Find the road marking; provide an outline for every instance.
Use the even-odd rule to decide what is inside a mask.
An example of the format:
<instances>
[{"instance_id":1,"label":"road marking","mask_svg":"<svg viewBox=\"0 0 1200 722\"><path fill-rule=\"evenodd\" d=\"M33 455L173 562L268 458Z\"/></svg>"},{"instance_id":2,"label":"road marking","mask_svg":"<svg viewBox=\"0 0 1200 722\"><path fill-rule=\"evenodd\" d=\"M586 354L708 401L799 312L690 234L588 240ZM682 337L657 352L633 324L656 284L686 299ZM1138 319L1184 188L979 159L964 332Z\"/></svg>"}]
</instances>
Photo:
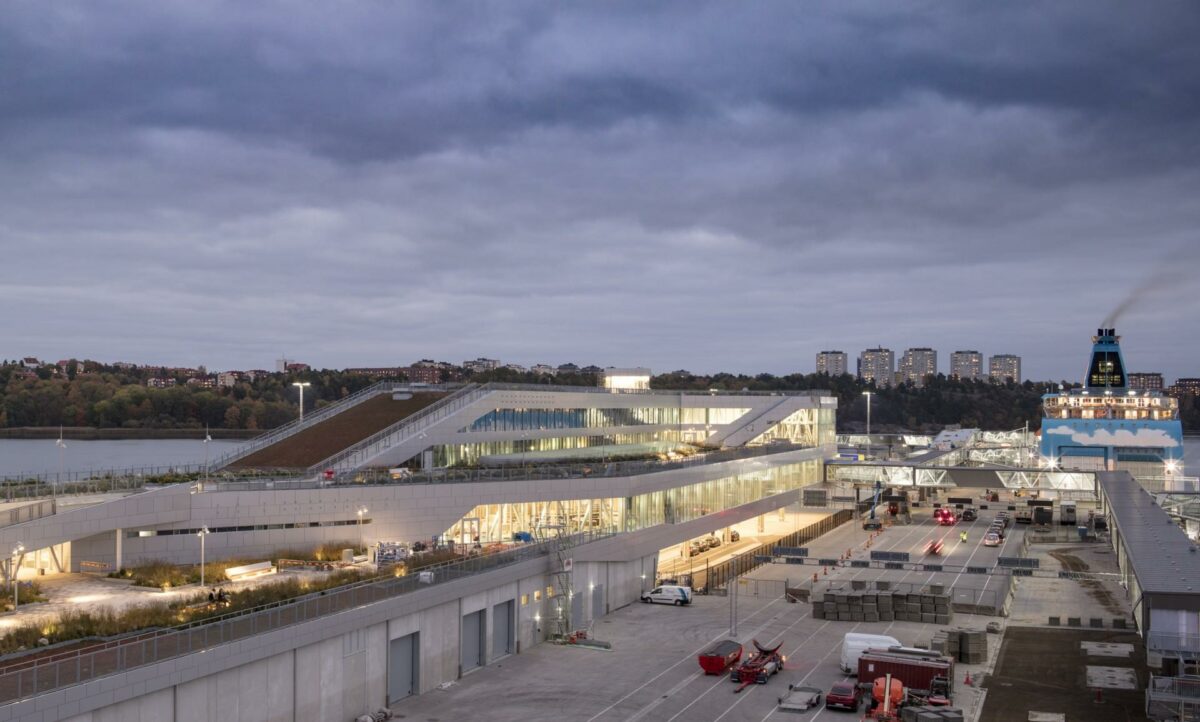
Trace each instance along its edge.
<instances>
[{"instance_id":1,"label":"road marking","mask_svg":"<svg viewBox=\"0 0 1200 722\"><path fill-rule=\"evenodd\" d=\"M836 645L819 660L808 673L794 684L798 686L802 685L820 666L821 663L828 659L835 649L839 649L840 645ZM770 717L778 709L778 705L775 705L767 715L762 718L764 721ZM826 621L823 625L811 634L805 641L813 636L831 622ZM732 709L733 705L731 705L729 709L714 721L715 722L720 719ZM857 623L849 630L852 632L858 628L861 623ZM799 651L801 647L799 645L795 651ZM734 703L736 706L737 702Z\"/></svg>"},{"instance_id":2,"label":"road marking","mask_svg":"<svg viewBox=\"0 0 1200 722\"><path fill-rule=\"evenodd\" d=\"M635 694L639 692L679 665L693 658L716 641L728 636L727 634L722 634L715 637L691 653L687 655L646 682L599 712L587 721L593 722ZM757 611L750 614L745 618L748 620L783 600L779 598L769 603Z\"/></svg>"}]
</instances>

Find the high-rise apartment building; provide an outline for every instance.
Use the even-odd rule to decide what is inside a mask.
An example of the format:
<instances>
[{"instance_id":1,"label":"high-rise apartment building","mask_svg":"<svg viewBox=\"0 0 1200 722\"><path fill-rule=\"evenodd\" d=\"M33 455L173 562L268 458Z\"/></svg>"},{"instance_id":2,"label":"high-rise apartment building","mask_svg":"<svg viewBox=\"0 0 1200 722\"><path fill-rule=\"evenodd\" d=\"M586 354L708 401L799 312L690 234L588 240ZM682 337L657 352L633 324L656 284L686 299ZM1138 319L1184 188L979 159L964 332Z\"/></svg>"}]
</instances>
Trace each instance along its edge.
<instances>
[{"instance_id":1,"label":"high-rise apartment building","mask_svg":"<svg viewBox=\"0 0 1200 722\"><path fill-rule=\"evenodd\" d=\"M1168 391L1169 395L1179 398L1190 395L1200 395L1200 378L1179 378L1174 385L1172 385Z\"/></svg>"},{"instance_id":2,"label":"high-rise apartment building","mask_svg":"<svg viewBox=\"0 0 1200 722\"><path fill-rule=\"evenodd\" d=\"M893 351L881 347L861 351L858 361L858 377L865 382L873 382L878 386L888 386L892 385L895 364Z\"/></svg>"},{"instance_id":3,"label":"high-rise apartment building","mask_svg":"<svg viewBox=\"0 0 1200 722\"><path fill-rule=\"evenodd\" d=\"M1016 383L1021 383L1021 358L1015 355L1005 354L999 354L989 357L989 379L996 383L1005 383L1009 381Z\"/></svg>"},{"instance_id":4,"label":"high-rise apartment building","mask_svg":"<svg viewBox=\"0 0 1200 722\"><path fill-rule=\"evenodd\" d=\"M841 351L822 351L817 353L816 358L816 372L828 374L830 376L839 376L847 373L847 354Z\"/></svg>"},{"instance_id":5,"label":"high-rise apartment building","mask_svg":"<svg viewBox=\"0 0 1200 722\"><path fill-rule=\"evenodd\" d=\"M916 386L923 386L928 376L937 376L937 351L927 347L908 348L901 359L899 370L899 381L911 383Z\"/></svg>"},{"instance_id":6,"label":"high-rise apartment building","mask_svg":"<svg viewBox=\"0 0 1200 722\"><path fill-rule=\"evenodd\" d=\"M983 358L980 352L973 350L961 350L951 353L951 377L963 380L979 380L983 375Z\"/></svg>"},{"instance_id":7,"label":"high-rise apartment building","mask_svg":"<svg viewBox=\"0 0 1200 722\"><path fill-rule=\"evenodd\" d=\"M1162 391L1164 388L1164 381L1162 373L1156 372L1132 372L1127 375L1127 384L1129 389L1134 390L1145 390Z\"/></svg>"}]
</instances>

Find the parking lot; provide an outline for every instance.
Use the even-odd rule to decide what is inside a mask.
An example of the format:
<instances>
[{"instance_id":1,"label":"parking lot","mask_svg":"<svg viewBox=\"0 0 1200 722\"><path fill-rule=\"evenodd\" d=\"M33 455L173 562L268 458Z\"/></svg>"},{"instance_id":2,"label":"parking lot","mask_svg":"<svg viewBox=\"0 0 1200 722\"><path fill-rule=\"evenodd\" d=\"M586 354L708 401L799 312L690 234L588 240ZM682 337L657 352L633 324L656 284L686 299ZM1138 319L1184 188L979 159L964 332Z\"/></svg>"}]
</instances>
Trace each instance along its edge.
<instances>
[{"instance_id":1,"label":"parking lot","mask_svg":"<svg viewBox=\"0 0 1200 722\"><path fill-rule=\"evenodd\" d=\"M790 682L827 688L845 678L838 666L842 636L848 631L890 634L908 645L928 641L936 626L905 622L852 624L811 619L810 606L747 596L739 599L738 640L750 649L753 638L770 645L783 641L786 668L766 685L753 685L737 695L727 675L706 676L698 666L697 655L713 642L727 637L729 628L729 598L697 597L692 606L634 605L613 612L595 625L595 636L613 644L612 652L544 644L474 672L450 687L405 700L392 708L409 719L442 720L478 717L493 720L539 720L566 719L593 722L624 720L746 720L787 719L795 713L776 712L777 698ZM803 719L857 719L850 713L819 709L803 714ZM973 705L979 693L975 688L963 688L959 700ZM981 629L986 618L959 617L955 622Z\"/></svg>"},{"instance_id":2,"label":"parking lot","mask_svg":"<svg viewBox=\"0 0 1200 722\"><path fill-rule=\"evenodd\" d=\"M1084 580L1014 579L1008 575L966 572L967 567L994 567L999 556L1022 556L1027 526L1011 524L1002 547L984 547L983 534L1002 503L980 513L978 521L948 526L935 525L929 505L914 509L912 524L891 526L874 536L857 521L843 525L808 544L810 558L851 556L834 567L776 563L758 567L733 586L737 596L696 596L690 608L635 604L615 611L595 624L594 636L613 645L611 652L544 644L475 671L448 687L397 703L393 710L407 718L429 722L477 716L493 720L584 720L589 722L698 720L702 721L855 720L859 715L820 708L802 713L779 711L778 700L790 683L827 689L845 678L838 666L842 637L848 632L887 634L910 646L924 645L945 626L904 621L856 622L813 619L810 604L789 603L779 596L783 587L812 586L812 573L818 573L817 591L883 580L918 590L934 583L953 590L956 603L982 599L1006 600L1014 592L1023 617L1034 618L1098 609L1097 590ZM705 676L696 656L714 642L729 637L731 604L737 602L737 640L750 652L754 638L768 646L782 642L786 668L766 685L752 685L738 695L728 675ZM988 692L963 683L968 672L974 680L988 680L1001 654L1009 621L1003 617L957 613L948 627L983 630L989 622L999 622L1000 634L988 634L988 653L984 665L955 664L954 703L965 710L968 720L980 719ZM867 560L871 551L907 551L913 562L940 563L957 571L852 567L849 562ZM1007 714L1019 714L1023 703L1006 689L994 689ZM1033 553L1046 569L1058 570L1059 551L1037 547ZM1101 543L1088 552L1072 550L1095 568L1106 554ZM943 540L943 553L935 558L924 555L928 543ZM1053 583L1053 599L1047 598L1041 587ZM965 543L958 536L963 529L969 534Z\"/></svg>"}]
</instances>

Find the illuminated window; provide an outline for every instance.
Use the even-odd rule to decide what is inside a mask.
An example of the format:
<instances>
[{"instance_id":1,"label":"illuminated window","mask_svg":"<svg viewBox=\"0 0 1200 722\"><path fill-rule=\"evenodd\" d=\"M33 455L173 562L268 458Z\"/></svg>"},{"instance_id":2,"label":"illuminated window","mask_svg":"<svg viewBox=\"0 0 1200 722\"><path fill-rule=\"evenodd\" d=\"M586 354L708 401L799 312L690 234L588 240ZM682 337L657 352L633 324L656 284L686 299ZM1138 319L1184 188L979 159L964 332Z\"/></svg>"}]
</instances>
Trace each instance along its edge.
<instances>
[{"instance_id":1,"label":"illuminated window","mask_svg":"<svg viewBox=\"0 0 1200 722\"><path fill-rule=\"evenodd\" d=\"M546 589L546 598L550 598L554 596L554 590L552 586L547 586Z\"/></svg>"},{"instance_id":2,"label":"illuminated window","mask_svg":"<svg viewBox=\"0 0 1200 722\"><path fill-rule=\"evenodd\" d=\"M534 601L537 602L541 600L541 594L540 590L533 592Z\"/></svg>"},{"instance_id":3,"label":"illuminated window","mask_svg":"<svg viewBox=\"0 0 1200 722\"><path fill-rule=\"evenodd\" d=\"M529 600L529 595L527 594L522 594L520 600L521 606L525 606L528 604Z\"/></svg>"}]
</instances>

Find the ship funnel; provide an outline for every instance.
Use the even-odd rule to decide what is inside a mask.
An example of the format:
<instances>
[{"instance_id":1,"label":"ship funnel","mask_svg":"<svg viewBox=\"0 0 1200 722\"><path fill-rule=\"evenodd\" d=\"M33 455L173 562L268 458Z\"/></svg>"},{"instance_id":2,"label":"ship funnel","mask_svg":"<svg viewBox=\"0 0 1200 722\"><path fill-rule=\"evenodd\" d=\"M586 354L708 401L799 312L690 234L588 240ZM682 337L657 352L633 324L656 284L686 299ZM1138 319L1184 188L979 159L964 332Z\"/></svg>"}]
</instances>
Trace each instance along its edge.
<instances>
[{"instance_id":1,"label":"ship funnel","mask_svg":"<svg viewBox=\"0 0 1200 722\"><path fill-rule=\"evenodd\" d=\"M1084 383L1085 388L1110 389L1124 389L1127 384L1125 369L1117 335L1114 328L1099 328L1093 339L1093 350Z\"/></svg>"}]
</instances>

